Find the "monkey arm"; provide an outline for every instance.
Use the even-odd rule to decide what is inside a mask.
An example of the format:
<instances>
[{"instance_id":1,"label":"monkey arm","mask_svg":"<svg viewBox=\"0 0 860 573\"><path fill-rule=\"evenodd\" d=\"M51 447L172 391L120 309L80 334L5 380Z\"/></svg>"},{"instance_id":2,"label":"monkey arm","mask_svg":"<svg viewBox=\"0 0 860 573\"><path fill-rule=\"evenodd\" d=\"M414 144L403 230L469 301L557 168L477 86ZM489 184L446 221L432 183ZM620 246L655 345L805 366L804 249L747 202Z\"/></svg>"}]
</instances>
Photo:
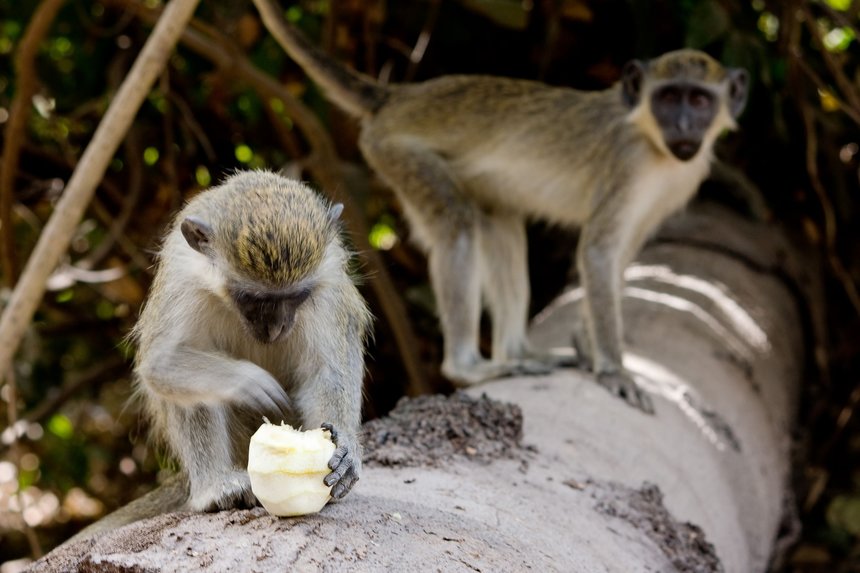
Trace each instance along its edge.
<instances>
[{"instance_id":1,"label":"monkey arm","mask_svg":"<svg viewBox=\"0 0 860 573\"><path fill-rule=\"evenodd\" d=\"M600 205L592 215L582 232L577 254L577 263L585 295L583 302L583 313L588 335L588 358L599 383L610 391L646 413L653 413L653 405L649 396L637 386L632 377L623 367L623 353L621 304L623 291L623 270L628 243L635 239L631 229L622 227L612 217L620 211L610 203L614 197L610 196L608 201Z\"/></svg>"},{"instance_id":2,"label":"monkey arm","mask_svg":"<svg viewBox=\"0 0 860 573\"><path fill-rule=\"evenodd\" d=\"M149 407L172 452L180 461L189 478L190 492L187 508L198 511L254 506L255 502L247 473L237 465L230 448L231 439L228 406L243 405L262 415L272 416L288 410L288 395L271 374L251 362L232 358L215 351L204 351L185 345L165 345L149 349L139 362L137 369L139 383L149 395Z\"/></svg>"},{"instance_id":3,"label":"monkey arm","mask_svg":"<svg viewBox=\"0 0 860 573\"><path fill-rule=\"evenodd\" d=\"M247 405L262 412L274 413L287 410L290 403L286 392L270 373L250 361L233 358L213 350L202 350L186 345L163 344L140 357L136 370L142 386L161 400L185 407L201 405L212 406L227 404Z\"/></svg>"},{"instance_id":4,"label":"monkey arm","mask_svg":"<svg viewBox=\"0 0 860 573\"><path fill-rule=\"evenodd\" d=\"M328 427L337 448L328 465L333 470L325 479L326 485L332 486L332 497L339 499L346 495L359 477L361 469L361 452L359 438L364 368L363 353L365 334L369 321L369 314L355 287L346 282L317 295L313 305L314 323L301 323L291 347L303 355L296 363L303 365L302 371L293 373L297 382L294 395L297 411L301 413L301 422L305 428Z\"/></svg>"}]
</instances>

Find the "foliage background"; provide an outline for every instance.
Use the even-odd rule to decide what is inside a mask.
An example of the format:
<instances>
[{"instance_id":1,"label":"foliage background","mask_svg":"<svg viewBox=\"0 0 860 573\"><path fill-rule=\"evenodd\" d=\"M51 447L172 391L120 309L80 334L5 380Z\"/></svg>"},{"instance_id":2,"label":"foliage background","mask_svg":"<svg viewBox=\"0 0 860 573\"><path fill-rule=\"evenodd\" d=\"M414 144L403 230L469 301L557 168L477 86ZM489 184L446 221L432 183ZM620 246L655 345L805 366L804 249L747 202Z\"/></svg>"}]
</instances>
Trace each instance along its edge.
<instances>
[{"instance_id":1,"label":"foliage background","mask_svg":"<svg viewBox=\"0 0 860 573\"><path fill-rule=\"evenodd\" d=\"M819 254L827 304L818 318L825 326L815 342L797 437L797 504L804 532L780 570L802 572L860 571L860 428L853 417L860 397L860 300L855 285L860 276L860 250L858 218L860 170L859 0L838 0L302 0L282 3L288 17L335 57L385 82L415 81L451 73L499 74L585 89L602 89L617 79L622 65L632 57L647 58L684 45L703 49L730 65L747 67L754 82L741 133L721 140L718 154L736 169L735 181L764 195L765 209L724 191L726 186L706 184L702 195L783 227L800 247ZM233 66L218 66L184 44L150 95L100 187L22 345L13 374L0 389L0 572L15 571L24 560L50 549L85 524L149 490L163 461L146 443L147 432L130 397L130 349L124 339L136 317L152 277L151 258L171 214L186 199L236 168L265 167L312 179L319 150L278 98L260 94ZM11 286L113 94L146 39L163 0L66 0L38 48L35 65L15 66L26 29L43 3L0 0L0 117L4 155L11 140L21 144L21 156L0 196L3 285ZM365 411L368 419L385 413L404 393L451 390L439 375L440 341L423 256L411 246L395 200L364 167L355 145L356 124L329 105L264 30L250 1L213 0L201 3L193 29L210 45L248 62L275 79L323 123L338 155L322 167L342 174L343 186L324 189L331 197L356 201L350 228L362 230L355 243L379 250L381 264L365 262L363 291L377 314L376 337L369 355ZM568 279L574 235L536 225L529 231L534 310L542 307ZM424 381L414 380L382 302L393 295L404 299ZM15 92L27 80L37 82L21 133L9 134ZM395 290L387 294L369 287L382 271L391 276Z\"/></svg>"}]
</instances>

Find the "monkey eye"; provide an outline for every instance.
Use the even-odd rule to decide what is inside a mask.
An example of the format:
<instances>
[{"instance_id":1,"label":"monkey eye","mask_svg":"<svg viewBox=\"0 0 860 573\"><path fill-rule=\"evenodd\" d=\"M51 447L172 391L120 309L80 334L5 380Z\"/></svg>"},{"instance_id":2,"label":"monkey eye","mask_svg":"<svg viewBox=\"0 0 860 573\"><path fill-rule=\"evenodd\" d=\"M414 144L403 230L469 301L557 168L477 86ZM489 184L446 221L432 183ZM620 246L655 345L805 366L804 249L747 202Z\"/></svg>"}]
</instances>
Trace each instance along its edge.
<instances>
[{"instance_id":1,"label":"monkey eye","mask_svg":"<svg viewBox=\"0 0 860 573\"><path fill-rule=\"evenodd\" d=\"M681 102L681 92L678 88L674 87L666 87L659 92L658 97L660 101L666 104L675 104Z\"/></svg>"},{"instance_id":2,"label":"monkey eye","mask_svg":"<svg viewBox=\"0 0 860 573\"><path fill-rule=\"evenodd\" d=\"M712 96L707 92L700 90L694 90L690 93L689 100L690 107L701 109L708 107L712 104Z\"/></svg>"}]
</instances>

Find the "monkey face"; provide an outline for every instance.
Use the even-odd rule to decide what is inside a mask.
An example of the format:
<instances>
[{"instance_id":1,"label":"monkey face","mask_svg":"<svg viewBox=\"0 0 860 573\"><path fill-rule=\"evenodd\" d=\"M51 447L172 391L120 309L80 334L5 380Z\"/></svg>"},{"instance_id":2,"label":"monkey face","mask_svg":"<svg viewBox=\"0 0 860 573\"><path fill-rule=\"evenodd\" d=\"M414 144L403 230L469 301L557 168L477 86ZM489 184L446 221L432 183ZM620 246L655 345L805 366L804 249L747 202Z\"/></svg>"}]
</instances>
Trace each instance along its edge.
<instances>
[{"instance_id":1,"label":"monkey face","mask_svg":"<svg viewBox=\"0 0 860 573\"><path fill-rule=\"evenodd\" d=\"M697 83L674 82L662 85L654 90L651 97L651 108L655 119L661 130L666 146L676 158L685 161L692 159L700 149L706 133L711 126L718 112L719 95Z\"/></svg>"},{"instance_id":2,"label":"monkey face","mask_svg":"<svg viewBox=\"0 0 860 573\"><path fill-rule=\"evenodd\" d=\"M294 326L296 314L299 307L310 295L310 289L303 289L294 293L265 293L253 292L237 288L233 288L229 290L232 299L242 317L243 321L250 332L257 341L264 344L269 344L286 337Z\"/></svg>"}]
</instances>

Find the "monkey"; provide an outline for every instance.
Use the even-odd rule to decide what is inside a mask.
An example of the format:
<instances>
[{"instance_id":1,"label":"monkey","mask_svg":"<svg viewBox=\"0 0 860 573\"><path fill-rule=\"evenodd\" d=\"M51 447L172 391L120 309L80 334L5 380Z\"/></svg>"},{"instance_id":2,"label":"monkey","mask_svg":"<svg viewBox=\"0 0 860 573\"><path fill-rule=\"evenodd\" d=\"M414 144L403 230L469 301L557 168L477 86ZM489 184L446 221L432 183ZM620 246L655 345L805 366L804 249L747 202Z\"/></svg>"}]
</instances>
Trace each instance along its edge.
<instances>
[{"instance_id":1,"label":"monkey","mask_svg":"<svg viewBox=\"0 0 860 573\"><path fill-rule=\"evenodd\" d=\"M330 205L304 184L264 171L246 171L231 176L223 184L194 197L178 215L163 244L152 289L131 335L137 346L135 370L137 388L156 433L180 463L189 480L188 510L207 511L255 505L246 468L249 439L265 416L307 428L327 425L338 445L329 465L332 471L324 479L335 499L343 498L360 476L361 463L358 439L361 415L364 346L370 313L348 273L349 254L339 234L342 205Z\"/></svg>"},{"instance_id":2,"label":"monkey","mask_svg":"<svg viewBox=\"0 0 860 573\"><path fill-rule=\"evenodd\" d=\"M109 515L72 539L86 538L104 530L172 510L211 511L257 505L246 469L250 437L266 417L306 428L321 427L329 430L337 448L328 463L331 472L323 480L336 501L346 496L361 474L360 430L365 343L372 318L349 273L350 255L340 235L341 204L329 204L306 185L266 171L245 171L230 176L223 183L194 197L177 215L160 249L153 285L130 337L135 344L135 392L151 422L153 433L179 463L181 469L160 488Z\"/></svg>"},{"instance_id":3,"label":"monkey","mask_svg":"<svg viewBox=\"0 0 860 573\"><path fill-rule=\"evenodd\" d=\"M255 0L265 24L293 60L319 85L328 99L360 121L359 146L369 166L395 192L416 242L426 251L443 337L442 374L459 385L470 385L510 374L541 374L563 362L558 357L531 349L526 338L529 293L525 225L529 219L581 230L575 260L585 292L583 310L586 335L575 339L578 363L594 372L597 382L638 409L653 414L652 401L623 366L621 303L624 271L649 235L671 214L685 206L709 172L715 142L722 132L734 130L747 101L748 75L744 69L725 67L703 52L687 49L670 52L650 61L632 60L623 67L618 83L602 91L581 91L528 80L486 76L448 75L417 83L384 85L331 59L288 23L271 1ZM478 343L482 302L492 321L491 358L482 357Z\"/></svg>"}]
</instances>

